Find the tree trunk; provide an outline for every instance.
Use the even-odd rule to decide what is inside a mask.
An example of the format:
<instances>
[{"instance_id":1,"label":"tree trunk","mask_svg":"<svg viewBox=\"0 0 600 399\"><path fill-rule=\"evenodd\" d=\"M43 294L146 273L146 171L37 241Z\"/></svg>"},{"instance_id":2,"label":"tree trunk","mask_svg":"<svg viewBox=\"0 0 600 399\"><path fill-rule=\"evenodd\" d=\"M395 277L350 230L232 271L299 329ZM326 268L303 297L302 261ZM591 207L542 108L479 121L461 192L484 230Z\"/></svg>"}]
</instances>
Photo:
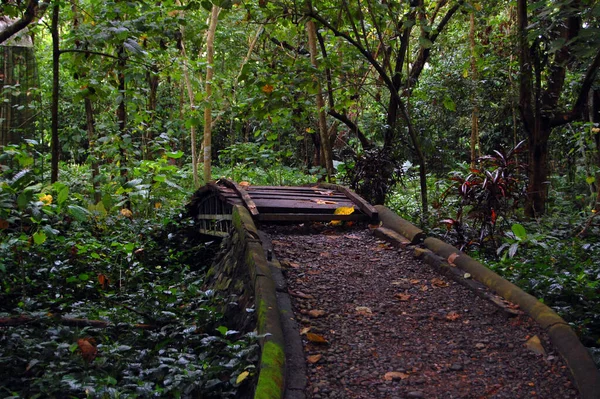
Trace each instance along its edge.
<instances>
[{"instance_id":1,"label":"tree trunk","mask_svg":"<svg viewBox=\"0 0 600 399\"><path fill-rule=\"evenodd\" d=\"M203 140L204 158L204 182L207 183L212 179L211 168L211 154L212 150L211 146L212 136L212 107L211 102L212 98L212 81L214 73L213 69L214 59L214 40L220 9L217 5L213 5L212 8L209 27L207 34L207 47L206 51L207 55L207 67L205 87L206 89L205 97L204 120L204 136Z\"/></svg>"},{"instance_id":2,"label":"tree trunk","mask_svg":"<svg viewBox=\"0 0 600 399\"><path fill-rule=\"evenodd\" d=\"M89 150L90 154L93 151L92 148L96 136L95 131L95 122L93 106L91 101L87 96L84 100L85 105L86 119L87 135L89 146ZM93 153L88 155L91 159L92 182L94 202L97 204L101 201L101 194L98 181L99 171L98 163Z\"/></svg>"},{"instance_id":3,"label":"tree trunk","mask_svg":"<svg viewBox=\"0 0 600 399\"><path fill-rule=\"evenodd\" d=\"M471 160L471 167L474 168L478 157L477 148L479 134L478 123L478 110L476 90L478 77L476 59L475 27L475 21L474 12L471 12L470 17L470 31L469 35L471 54L471 79L473 84L472 99L472 107L473 105L471 120L471 136L470 140Z\"/></svg>"},{"instance_id":4,"label":"tree trunk","mask_svg":"<svg viewBox=\"0 0 600 399\"><path fill-rule=\"evenodd\" d=\"M331 182L334 174L331 145L328 135L328 131L325 108L325 104L322 92L322 88L317 76L314 77L317 87L316 103L317 107L319 132L321 147L321 161L327 172L328 181ZM318 54L317 49L317 39L316 26L313 20L308 20L306 24L311 63L314 68L318 69L318 63L317 58Z\"/></svg>"},{"instance_id":5,"label":"tree trunk","mask_svg":"<svg viewBox=\"0 0 600 399\"><path fill-rule=\"evenodd\" d=\"M52 81L51 128L51 183L58 181L59 161L59 146L58 123L59 83L59 59L60 55L58 26L60 6L57 2L53 7L51 27L52 45L52 60L53 70Z\"/></svg>"}]
</instances>

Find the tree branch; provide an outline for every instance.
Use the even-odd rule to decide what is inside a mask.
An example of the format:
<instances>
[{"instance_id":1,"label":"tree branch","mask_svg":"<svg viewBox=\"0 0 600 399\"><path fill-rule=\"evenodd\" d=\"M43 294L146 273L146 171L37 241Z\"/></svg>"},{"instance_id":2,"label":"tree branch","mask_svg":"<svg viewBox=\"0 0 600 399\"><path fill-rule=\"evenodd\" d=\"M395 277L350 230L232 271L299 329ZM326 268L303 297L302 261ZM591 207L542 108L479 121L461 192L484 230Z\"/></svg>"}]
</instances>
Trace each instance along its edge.
<instances>
[{"instance_id":1,"label":"tree branch","mask_svg":"<svg viewBox=\"0 0 600 399\"><path fill-rule=\"evenodd\" d=\"M552 127L557 127L576 120L582 113L588 94L600 68L600 49L594 59L587 69L579 94L575 103L570 111L552 119L550 123Z\"/></svg>"},{"instance_id":2,"label":"tree branch","mask_svg":"<svg viewBox=\"0 0 600 399\"><path fill-rule=\"evenodd\" d=\"M414 87L430 55L431 48L421 48L417 57L410 72L409 78L410 86ZM451 8L447 12L438 25L435 33L427 37L433 44L441 32L442 32L453 16L463 4L465 0L461 0Z\"/></svg>"},{"instance_id":3,"label":"tree branch","mask_svg":"<svg viewBox=\"0 0 600 399\"><path fill-rule=\"evenodd\" d=\"M361 144L364 149L372 148L371 144L364 134L356 124L345 114L341 114L336 111L332 109L328 109L328 114L334 118L345 124L351 131L355 133Z\"/></svg>"},{"instance_id":4,"label":"tree branch","mask_svg":"<svg viewBox=\"0 0 600 399\"><path fill-rule=\"evenodd\" d=\"M4 30L0 32L0 43L2 43L11 37L15 34L24 29L35 19L39 1L37 0L29 0L27 7L24 14L22 18L16 22L10 25Z\"/></svg>"}]
</instances>

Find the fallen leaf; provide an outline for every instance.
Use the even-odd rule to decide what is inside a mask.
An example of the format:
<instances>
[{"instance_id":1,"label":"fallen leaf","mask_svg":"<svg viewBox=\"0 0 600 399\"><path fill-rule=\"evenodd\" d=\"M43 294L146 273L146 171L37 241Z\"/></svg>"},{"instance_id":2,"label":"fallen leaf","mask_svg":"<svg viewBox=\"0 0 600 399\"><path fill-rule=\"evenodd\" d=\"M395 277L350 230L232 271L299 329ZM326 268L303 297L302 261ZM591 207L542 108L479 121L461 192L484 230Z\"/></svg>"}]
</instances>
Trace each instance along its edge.
<instances>
[{"instance_id":1,"label":"fallen leaf","mask_svg":"<svg viewBox=\"0 0 600 399\"><path fill-rule=\"evenodd\" d=\"M409 374L408 374L401 372L387 372L384 376L384 381L403 380L409 378Z\"/></svg>"},{"instance_id":2,"label":"fallen leaf","mask_svg":"<svg viewBox=\"0 0 600 399\"><path fill-rule=\"evenodd\" d=\"M478 349L481 350L485 348L486 346L486 345L482 343L478 343L474 346Z\"/></svg>"},{"instance_id":3,"label":"fallen leaf","mask_svg":"<svg viewBox=\"0 0 600 399\"><path fill-rule=\"evenodd\" d=\"M446 315L446 319L450 321L454 321L460 318L460 314L457 314L459 313L452 311L454 312L450 312Z\"/></svg>"},{"instance_id":4,"label":"fallen leaf","mask_svg":"<svg viewBox=\"0 0 600 399\"><path fill-rule=\"evenodd\" d=\"M314 364L318 362L322 357L322 355L320 354L317 354L306 357L309 364Z\"/></svg>"},{"instance_id":5,"label":"fallen leaf","mask_svg":"<svg viewBox=\"0 0 600 399\"><path fill-rule=\"evenodd\" d=\"M439 278L433 278L431 281L431 283L433 287L444 288L449 286L449 284L443 280Z\"/></svg>"},{"instance_id":6,"label":"fallen leaf","mask_svg":"<svg viewBox=\"0 0 600 399\"><path fill-rule=\"evenodd\" d=\"M359 240L362 239L358 236L353 234L349 234L349 235L344 236L345 238L352 239L357 239Z\"/></svg>"},{"instance_id":7,"label":"fallen leaf","mask_svg":"<svg viewBox=\"0 0 600 399\"><path fill-rule=\"evenodd\" d=\"M251 184L249 182L245 181L241 181L239 184L240 187L244 189L245 189L249 188Z\"/></svg>"},{"instance_id":8,"label":"fallen leaf","mask_svg":"<svg viewBox=\"0 0 600 399\"><path fill-rule=\"evenodd\" d=\"M420 280L418 279L411 279L410 282L411 284L415 285L420 283Z\"/></svg>"},{"instance_id":9,"label":"fallen leaf","mask_svg":"<svg viewBox=\"0 0 600 399\"><path fill-rule=\"evenodd\" d=\"M470 279L472 277L470 273L464 273L463 277L466 279Z\"/></svg>"},{"instance_id":10,"label":"fallen leaf","mask_svg":"<svg viewBox=\"0 0 600 399\"><path fill-rule=\"evenodd\" d=\"M279 262L283 267L290 268L296 268L300 267L300 264L287 260L283 260Z\"/></svg>"},{"instance_id":11,"label":"fallen leaf","mask_svg":"<svg viewBox=\"0 0 600 399\"><path fill-rule=\"evenodd\" d=\"M395 294L395 296L398 300L406 302L407 300L408 302L411 297L411 295L404 293L397 293L399 294Z\"/></svg>"},{"instance_id":12,"label":"fallen leaf","mask_svg":"<svg viewBox=\"0 0 600 399\"><path fill-rule=\"evenodd\" d=\"M455 266L457 266L453 263L459 255L458 253L452 253L448 258L447 260L450 265Z\"/></svg>"},{"instance_id":13,"label":"fallen leaf","mask_svg":"<svg viewBox=\"0 0 600 399\"><path fill-rule=\"evenodd\" d=\"M295 292L289 291L289 294L292 296L303 299L314 299L314 297L313 296L299 291Z\"/></svg>"},{"instance_id":14,"label":"fallen leaf","mask_svg":"<svg viewBox=\"0 0 600 399\"><path fill-rule=\"evenodd\" d=\"M248 377L250 373L247 371L243 371L243 372L239 374L236 380L236 384L240 384L243 381Z\"/></svg>"},{"instance_id":15,"label":"fallen leaf","mask_svg":"<svg viewBox=\"0 0 600 399\"><path fill-rule=\"evenodd\" d=\"M311 317L316 318L324 316L327 313L323 310L320 310L314 309L307 312L307 314Z\"/></svg>"},{"instance_id":16,"label":"fallen leaf","mask_svg":"<svg viewBox=\"0 0 600 399\"><path fill-rule=\"evenodd\" d=\"M308 332L310 333L306 333L306 338L311 342L318 344L327 344L328 342L323 336Z\"/></svg>"},{"instance_id":17,"label":"fallen leaf","mask_svg":"<svg viewBox=\"0 0 600 399\"><path fill-rule=\"evenodd\" d=\"M329 196L331 196L335 193L332 191L323 191L315 190L315 192L319 194Z\"/></svg>"},{"instance_id":18,"label":"fallen leaf","mask_svg":"<svg viewBox=\"0 0 600 399\"><path fill-rule=\"evenodd\" d=\"M81 353L83 359L88 363L93 361L97 355L97 349L95 346L95 339L88 337L86 338L78 339L77 344Z\"/></svg>"},{"instance_id":19,"label":"fallen leaf","mask_svg":"<svg viewBox=\"0 0 600 399\"><path fill-rule=\"evenodd\" d=\"M337 204L337 202L329 200L316 199L310 200L315 203L323 205L328 204Z\"/></svg>"},{"instance_id":20,"label":"fallen leaf","mask_svg":"<svg viewBox=\"0 0 600 399\"><path fill-rule=\"evenodd\" d=\"M546 352L538 336L536 335L527 340L525 344L526 348L527 348L537 354L544 355L545 357L546 353Z\"/></svg>"},{"instance_id":21,"label":"fallen leaf","mask_svg":"<svg viewBox=\"0 0 600 399\"><path fill-rule=\"evenodd\" d=\"M372 311L369 307L363 306L357 306L356 309L357 313L363 315L372 315Z\"/></svg>"},{"instance_id":22,"label":"fallen leaf","mask_svg":"<svg viewBox=\"0 0 600 399\"><path fill-rule=\"evenodd\" d=\"M335 209L334 214L337 215L349 215L353 213L354 213L355 209L353 206L351 207L339 207ZM330 203L334 203L336 202L332 202Z\"/></svg>"},{"instance_id":23,"label":"fallen leaf","mask_svg":"<svg viewBox=\"0 0 600 399\"><path fill-rule=\"evenodd\" d=\"M423 291L423 292L428 290L428 286L427 285L423 285L420 290Z\"/></svg>"},{"instance_id":24,"label":"fallen leaf","mask_svg":"<svg viewBox=\"0 0 600 399\"><path fill-rule=\"evenodd\" d=\"M312 327L307 327L303 328L300 332L301 335L305 335L306 334L310 331Z\"/></svg>"}]
</instances>

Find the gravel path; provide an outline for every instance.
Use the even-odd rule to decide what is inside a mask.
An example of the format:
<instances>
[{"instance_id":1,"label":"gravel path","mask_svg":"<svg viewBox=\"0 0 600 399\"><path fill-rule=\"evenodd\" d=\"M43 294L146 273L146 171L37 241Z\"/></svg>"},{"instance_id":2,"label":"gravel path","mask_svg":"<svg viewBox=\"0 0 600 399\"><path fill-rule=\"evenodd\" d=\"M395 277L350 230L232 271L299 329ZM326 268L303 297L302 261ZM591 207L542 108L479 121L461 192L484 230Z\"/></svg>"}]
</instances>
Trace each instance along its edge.
<instances>
[{"instance_id":1,"label":"gravel path","mask_svg":"<svg viewBox=\"0 0 600 399\"><path fill-rule=\"evenodd\" d=\"M528 398L561 399L578 397L562 360L550 344L547 336L535 322L525 315L508 319L492 305L465 288L437 274L429 266L414 258L411 250L394 249L374 237L368 229L358 227L317 232L298 227L287 226L279 228L270 227L266 230L272 238L275 256L282 262L296 317L300 324L308 367L307 398ZM545 353L539 354L525 345L533 336L540 339Z\"/></svg>"}]
</instances>

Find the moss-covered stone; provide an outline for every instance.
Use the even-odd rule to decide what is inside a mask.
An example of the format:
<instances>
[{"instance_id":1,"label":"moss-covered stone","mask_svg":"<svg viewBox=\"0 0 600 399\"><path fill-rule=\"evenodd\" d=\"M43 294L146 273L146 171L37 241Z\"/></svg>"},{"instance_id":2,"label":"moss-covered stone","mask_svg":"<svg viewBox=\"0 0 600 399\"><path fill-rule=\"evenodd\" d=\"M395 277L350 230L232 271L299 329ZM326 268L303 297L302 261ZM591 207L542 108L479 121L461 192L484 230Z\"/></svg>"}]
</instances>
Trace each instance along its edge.
<instances>
[{"instance_id":1,"label":"moss-covered stone","mask_svg":"<svg viewBox=\"0 0 600 399\"><path fill-rule=\"evenodd\" d=\"M284 348L281 345L271 341L267 341L263 346L262 351L259 378L255 392L254 399L275 399L282 398L285 388L284 382L285 358Z\"/></svg>"}]
</instances>

